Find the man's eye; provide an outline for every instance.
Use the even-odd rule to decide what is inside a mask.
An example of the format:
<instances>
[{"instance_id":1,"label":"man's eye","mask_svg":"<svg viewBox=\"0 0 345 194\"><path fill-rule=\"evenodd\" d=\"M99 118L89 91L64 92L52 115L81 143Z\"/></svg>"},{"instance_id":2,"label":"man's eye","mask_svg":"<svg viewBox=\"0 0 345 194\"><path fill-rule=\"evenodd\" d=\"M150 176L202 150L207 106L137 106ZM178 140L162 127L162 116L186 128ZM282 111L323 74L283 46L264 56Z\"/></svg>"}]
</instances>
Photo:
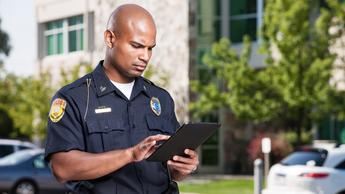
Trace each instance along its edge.
<instances>
[{"instance_id":1,"label":"man's eye","mask_svg":"<svg viewBox=\"0 0 345 194\"><path fill-rule=\"evenodd\" d=\"M141 46L140 45L132 44L132 47L135 48L141 48Z\"/></svg>"}]
</instances>

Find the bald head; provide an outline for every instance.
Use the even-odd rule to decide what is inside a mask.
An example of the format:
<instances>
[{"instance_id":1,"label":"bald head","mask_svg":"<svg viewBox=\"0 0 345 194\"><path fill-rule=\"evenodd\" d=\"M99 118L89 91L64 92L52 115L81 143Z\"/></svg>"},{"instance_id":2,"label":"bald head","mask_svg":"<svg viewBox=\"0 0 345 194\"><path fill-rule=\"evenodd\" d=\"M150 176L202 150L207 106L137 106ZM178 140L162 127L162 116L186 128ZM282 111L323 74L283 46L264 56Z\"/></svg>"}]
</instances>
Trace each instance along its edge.
<instances>
[{"instance_id":1,"label":"bald head","mask_svg":"<svg viewBox=\"0 0 345 194\"><path fill-rule=\"evenodd\" d=\"M139 30L144 30L145 32L145 28L148 28L156 30L155 24L152 16L147 10L140 6L135 4L126 4L120 6L116 9L113 11L108 20L107 27L107 29L109 29L119 35L129 28L131 29L136 28L142 28Z\"/></svg>"},{"instance_id":2,"label":"bald head","mask_svg":"<svg viewBox=\"0 0 345 194\"><path fill-rule=\"evenodd\" d=\"M106 54L104 62L105 71L108 77L112 80L121 83L129 83L142 74L146 67L152 55L152 51L156 44L156 26L150 13L140 6L132 4L127 4L119 7L114 11L112 13L107 24L107 28L104 33L104 39L107 46L106 49Z\"/></svg>"}]
</instances>

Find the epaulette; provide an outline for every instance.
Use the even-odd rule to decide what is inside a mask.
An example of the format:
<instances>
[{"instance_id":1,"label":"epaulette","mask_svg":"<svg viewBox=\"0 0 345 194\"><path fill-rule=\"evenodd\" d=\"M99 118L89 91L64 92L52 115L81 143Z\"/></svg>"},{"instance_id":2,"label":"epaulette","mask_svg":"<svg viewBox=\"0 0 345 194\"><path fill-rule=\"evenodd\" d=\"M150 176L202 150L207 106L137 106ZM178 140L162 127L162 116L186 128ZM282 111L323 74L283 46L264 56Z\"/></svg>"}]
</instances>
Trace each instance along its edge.
<instances>
[{"instance_id":1,"label":"epaulette","mask_svg":"<svg viewBox=\"0 0 345 194\"><path fill-rule=\"evenodd\" d=\"M67 91L81 86L82 85L86 84L87 82L86 80L91 78L91 74L87 74L82 77L66 85L59 90L63 91Z\"/></svg>"},{"instance_id":2,"label":"epaulette","mask_svg":"<svg viewBox=\"0 0 345 194\"><path fill-rule=\"evenodd\" d=\"M166 92L169 94L169 92L165 89L155 84L150 80L146 78L142 77L144 81L153 86Z\"/></svg>"},{"instance_id":3,"label":"epaulette","mask_svg":"<svg viewBox=\"0 0 345 194\"><path fill-rule=\"evenodd\" d=\"M142 77L144 81L150 84L151 85L156 86L153 82L148 79L144 77Z\"/></svg>"}]
</instances>

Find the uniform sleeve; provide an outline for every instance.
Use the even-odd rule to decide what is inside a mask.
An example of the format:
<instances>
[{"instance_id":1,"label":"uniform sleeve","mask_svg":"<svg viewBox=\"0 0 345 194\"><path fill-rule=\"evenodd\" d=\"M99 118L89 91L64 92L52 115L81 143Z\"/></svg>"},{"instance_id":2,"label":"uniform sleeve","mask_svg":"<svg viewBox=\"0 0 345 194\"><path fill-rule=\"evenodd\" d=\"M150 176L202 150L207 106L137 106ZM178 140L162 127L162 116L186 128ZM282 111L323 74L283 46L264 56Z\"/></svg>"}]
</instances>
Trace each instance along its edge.
<instances>
[{"instance_id":1,"label":"uniform sleeve","mask_svg":"<svg viewBox=\"0 0 345 194\"><path fill-rule=\"evenodd\" d=\"M175 105L173 100L171 96L169 96L170 98L171 109L169 118L170 122L175 128L176 130L180 127L180 123L177 120L175 110Z\"/></svg>"},{"instance_id":2,"label":"uniform sleeve","mask_svg":"<svg viewBox=\"0 0 345 194\"><path fill-rule=\"evenodd\" d=\"M57 93L53 98L51 104L51 108L49 114L47 128L47 136L45 150L45 159L49 162L51 154L58 152L62 152L72 150L84 150L83 131L82 125L78 109L76 105L73 101L71 97Z\"/></svg>"}]
</instances>

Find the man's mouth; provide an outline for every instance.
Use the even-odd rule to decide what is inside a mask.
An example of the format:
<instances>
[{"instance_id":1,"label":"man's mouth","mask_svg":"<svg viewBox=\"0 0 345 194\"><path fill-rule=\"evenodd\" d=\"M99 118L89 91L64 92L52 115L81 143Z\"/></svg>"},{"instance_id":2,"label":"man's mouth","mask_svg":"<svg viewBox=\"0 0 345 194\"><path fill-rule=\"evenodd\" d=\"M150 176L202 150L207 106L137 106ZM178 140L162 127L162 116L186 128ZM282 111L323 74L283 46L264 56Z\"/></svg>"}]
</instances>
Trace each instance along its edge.
<instances>
[{"instance_id":1,"label":"man's mouth","mask_svg":"<svg viewBox=\"0 0 345 194\"><path fill-rule=\"evenodd\" d=\"M135 69L139 71L144 71L146 67L146 65L134 65Z\"/></svg>"}]
</instances>

